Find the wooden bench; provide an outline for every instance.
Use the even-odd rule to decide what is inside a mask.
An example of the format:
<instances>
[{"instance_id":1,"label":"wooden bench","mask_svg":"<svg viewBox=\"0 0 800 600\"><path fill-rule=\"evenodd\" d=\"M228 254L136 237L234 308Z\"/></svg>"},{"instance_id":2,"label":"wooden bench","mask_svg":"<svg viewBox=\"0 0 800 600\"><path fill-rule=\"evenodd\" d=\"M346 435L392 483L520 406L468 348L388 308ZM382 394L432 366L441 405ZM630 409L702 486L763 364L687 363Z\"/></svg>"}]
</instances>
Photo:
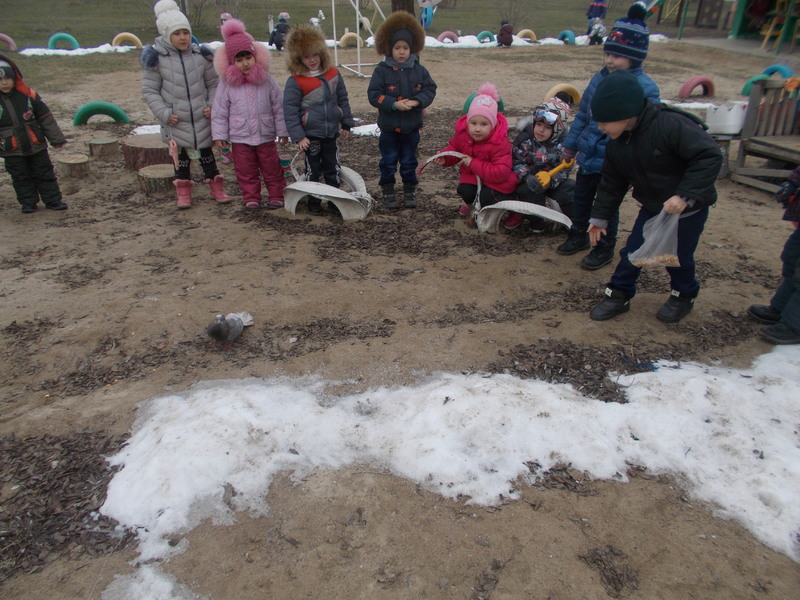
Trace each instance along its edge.
<instances>
[{"instance_id":1,"label":"wooden bench","mask_svg":"<svg viewBox=\"0 0 800 600\"><path fill-rule=\"evenodd\" d=\"M773 193L777 190L790 173L792 168L800 163L800 127L798 111L800 107L800 89L787 85L787 81L796 83L790 80L772 78L763 80L754 81L752 85L736 161L732 171L731 180ZM755 167L745 165L747 157L767 158L767 166Z\"/></svg>"}]
</instances>

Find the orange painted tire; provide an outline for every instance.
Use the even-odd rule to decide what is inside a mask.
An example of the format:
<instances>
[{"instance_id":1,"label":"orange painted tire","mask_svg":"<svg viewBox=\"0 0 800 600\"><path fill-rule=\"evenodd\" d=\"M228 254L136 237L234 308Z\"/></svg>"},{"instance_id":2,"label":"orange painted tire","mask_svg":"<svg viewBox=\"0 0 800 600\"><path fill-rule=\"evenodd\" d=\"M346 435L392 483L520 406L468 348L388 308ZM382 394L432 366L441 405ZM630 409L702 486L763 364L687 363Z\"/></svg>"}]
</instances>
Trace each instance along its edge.
<instances>
[{"instance_id":1,"label":"orange painted tire","mask_svg":"<svg viewBox=\"0 0 800 600\"><path fill-rule=\"evenodd\" d=\"M572 105L579 105L581 98L581 94L579 90L573 86L566 84L557 84L548 90L542 101L545 102L551 98L557 97Z\"/></svg>"},{"instance_id":2,"label":"orange painted tire","mask_svg":"<svg viewBox=\"0 0 800 600\"><path fill-rule=\"evenodd\" d=\"M523 29L515 35L520 38L527 39L531 42L536 42L537 40L536 34L530 29Z\"/></svg>"},{"instance_id":3,"label":"orange painted tire","mask_svg":"<svg viewBox=\"0 0 800 600\"><path fill-rule=\"evenodd\" d=\"M112 47L121 46L123 42L129 42L137 48L142 49L143 45L141 41L135 34L128 32L121 32L114 37L111 43Z\"/></svg>"},{"instance_id":4,"label":"orange painted tire","mask_svg":"<svg viewBox=\"0 0 800 600\"><path fill-rule=\"evenodd\" d=\"M437 37L437 41L444 42L448 40L454 43L458 43L460 41L458 35L451 31L444 31Z\"/></svg>"},{"instance_id":5,"label":"orange painted tire","mask_svg":"<svg viewBox=\"0 0 800 600\"><path fill-rule=\"evenodd\" d=\"M678 93L678 98L689 98L694 90L698 87L702 87L702 96L714 96L715 90L714 84L710 77L703 75L695 75L697 76L690 77L681 87Z\"/></svg>"},{"instance_id":6,"label":"orange painted tire","mask_svg":"<svg viewBox=\"0 0 800 600\"><path fill-rule=\"evenodd\" d=\"M353 42L353 45L358 44L359 47L363 47L364 45L362 38L353 32L348 32L342 36L339 42L339 46L343 48L345 47L349 47L351 42Z\"/></svg>"}]
</instances>

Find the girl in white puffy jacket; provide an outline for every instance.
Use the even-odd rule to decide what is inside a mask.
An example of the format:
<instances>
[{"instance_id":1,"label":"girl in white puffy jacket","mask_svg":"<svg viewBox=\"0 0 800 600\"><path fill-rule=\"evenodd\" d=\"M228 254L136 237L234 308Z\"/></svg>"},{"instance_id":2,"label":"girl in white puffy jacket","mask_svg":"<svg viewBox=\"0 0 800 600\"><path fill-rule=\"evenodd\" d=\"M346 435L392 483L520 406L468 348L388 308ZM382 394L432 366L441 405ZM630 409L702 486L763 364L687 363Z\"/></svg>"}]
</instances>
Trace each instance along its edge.
<instances>
[{"instance_id":1,"label":"girl in white puffy jacket","mask_svg":"<svg viewBox=\"0 0 800 600\"><path fill-rule=\"evenodd\" d=\"M223 179L218 170L212 149L211 126L211 109L218 80L212 64L213 52L193 42L190 23L173 0L160 0L154 7L157 28L160 34L153 43L143 50L140 61L144 68L142 83L143 97L161 126L162 139L177 149L178 158L173 182L177 191L177 206L182 209L191 208L191 189L190 158L197 158L202 168L205 182L209 184L212 197L221 203L230 201L223 188Z\"/></svg>"}]
</instances>

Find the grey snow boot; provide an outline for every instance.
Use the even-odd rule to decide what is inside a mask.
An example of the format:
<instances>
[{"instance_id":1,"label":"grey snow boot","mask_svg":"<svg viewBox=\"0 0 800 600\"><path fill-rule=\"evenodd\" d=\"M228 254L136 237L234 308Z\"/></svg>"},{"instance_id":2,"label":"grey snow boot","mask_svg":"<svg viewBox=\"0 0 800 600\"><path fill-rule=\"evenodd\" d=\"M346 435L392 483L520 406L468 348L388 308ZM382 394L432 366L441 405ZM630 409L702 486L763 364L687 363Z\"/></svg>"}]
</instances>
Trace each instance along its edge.
<instances>
[{"instance_id":1,"label":"grey snow boot","mask_svg":"<svg viewBox=\"0 0 800 600\"><path fill-rule=\"evenodd\" d=\"M382 192L384 205L388 208L392 209L396 209L400 207L395 193L395 188L393 184L386 184L381 186L381 190Z\"/></svg>"},{"instance_id":2,"label":"grey snow boot","mask_svg":"<svg viewBox=\"0 0 800 600\"><path fill-rule=\"evenodd\" d=\"M405 208L416 208L416 197L415 193L416 185L417 184L405 183L403 185L403 204Z\"/></svg>"}]
</instances>

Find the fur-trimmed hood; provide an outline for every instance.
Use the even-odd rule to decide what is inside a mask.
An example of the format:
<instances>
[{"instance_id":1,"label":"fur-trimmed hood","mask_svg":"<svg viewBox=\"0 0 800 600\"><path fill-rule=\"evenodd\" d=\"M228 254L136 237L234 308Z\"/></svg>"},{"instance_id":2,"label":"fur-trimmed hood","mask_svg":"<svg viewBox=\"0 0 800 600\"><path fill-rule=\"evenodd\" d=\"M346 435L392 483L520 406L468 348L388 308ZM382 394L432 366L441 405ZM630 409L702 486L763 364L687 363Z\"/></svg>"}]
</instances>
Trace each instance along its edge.
<instances>
[{"instance_id":1,"label":"fur-trimmed hood","mask_svg":"<svg viewBox=\"0 0 800 600\"><path fill-rule=\"evenodd\" d=\"M424 47L425 41L425 33L422 27L413 15L405 11L400 10L392 13L379 28L375 35L375 48L379 55L386 56L392 56L392 38L399 29L406 29L411 32L412 40L411 45L411 53L418 55Z\"/></svg>"},{"instance_id":2,"label":"fur-trimmed hood","mask_svg":"<svg viewBox=\"0 0 800 600\"><path fill-rule=\"evenodd\" d=\"M235 19L230 19L221 27L225 43L214 51L213 63L216 73L229 85L240 85L244 83L244 75L231 59L229 55L233 50L238 50L244 39L248 42L243 49L252 53L255 59L255 63L248 74L248 81L257 84L262 83L269 72L271 61L269 53L264 45L254 40L251 35L245 32L242 22ZM233 43L232 49L227 47Z\"/></svg>"},{"instance_id":3,"label":"fur-trimmed hood","mask_svg":"<svg viewBox=\"0 0 800 600\"><path fill-rule=\"evenodd\" d=\"M320 30L309 24L300 24L290 30L286 41L287 57L287 67L292 75L305 75L309 72L302 61L303 56L308 56L316 54L320 55L320 72L326 72L332 65L331 57L325 39Z\"/></svg>"}]
</instances>

